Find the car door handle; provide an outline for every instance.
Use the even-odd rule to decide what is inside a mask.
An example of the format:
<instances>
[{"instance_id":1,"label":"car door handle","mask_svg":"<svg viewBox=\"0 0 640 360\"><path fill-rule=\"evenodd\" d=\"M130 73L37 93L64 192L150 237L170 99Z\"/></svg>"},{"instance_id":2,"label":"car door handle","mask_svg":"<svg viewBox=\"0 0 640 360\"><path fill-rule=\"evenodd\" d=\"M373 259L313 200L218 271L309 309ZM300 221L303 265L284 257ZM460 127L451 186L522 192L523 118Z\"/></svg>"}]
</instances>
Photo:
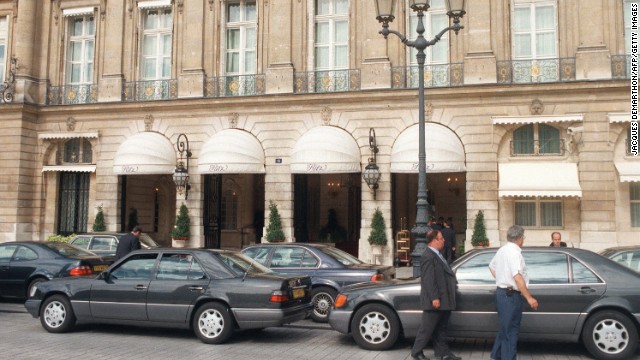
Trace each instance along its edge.
<instances>
[{"instance_id":1,"label":"car door handle","mask_svg":"<svg viewBox=\"0 0 640 360\"><path fill-rule=\"evenodd\" d=\"M11 268L8 266L0 266L0 270L5 271L7 271Z\"/></svg>"},{"instance_id":2,"label":"car door handle","mask_svg":"<svg viewBox=\"0 0 640 360\"><path fill-rule=\"evenodd\" d=\"M190 285L189 290L194 292L199 291L201 292L205 290L204 289L202 286L191 286Z\"/></svg>"},{"instance_id":3,"label":"car door handle","mask_svg":"<svg viewBox=\"0 0 640 360\"><path fill-rule=\"evenodd\" d=\"M135 288L137 290L146 290L147 288L147 286L143 285L136 285Z\"/></svg>"},{"instance_id":4,"label":"car door handle","mask_svg":"<svg viewBox=\"0 0 640 360\"><path fill-rule=\"evenodd\" d=\"M590 287L581 287L579 291L580 293L584 294L588 294L596 292L596 290Z\"/></svg>"}]
</instances>

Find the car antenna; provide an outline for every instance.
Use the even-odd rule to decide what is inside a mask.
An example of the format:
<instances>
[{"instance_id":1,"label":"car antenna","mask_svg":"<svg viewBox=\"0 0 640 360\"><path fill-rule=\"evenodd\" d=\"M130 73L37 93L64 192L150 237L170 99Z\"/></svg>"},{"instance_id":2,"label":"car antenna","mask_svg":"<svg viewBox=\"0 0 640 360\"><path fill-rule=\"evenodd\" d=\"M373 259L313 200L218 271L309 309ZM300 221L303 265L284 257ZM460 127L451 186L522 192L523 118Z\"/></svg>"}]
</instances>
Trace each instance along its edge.
<instances>
[{"instance_id":1,"label":"car antenna","mask_svg":"<svg viewBox=\"0 0 640 360\"><path fill-rule=\"evenodd\" d=\"M246 269L244 275L242 279L242 281L243 283L249 271L252 267L253 265L253 261L255 260L251 260L250 263L249 267Z\"/></svg>"}]
</instances>

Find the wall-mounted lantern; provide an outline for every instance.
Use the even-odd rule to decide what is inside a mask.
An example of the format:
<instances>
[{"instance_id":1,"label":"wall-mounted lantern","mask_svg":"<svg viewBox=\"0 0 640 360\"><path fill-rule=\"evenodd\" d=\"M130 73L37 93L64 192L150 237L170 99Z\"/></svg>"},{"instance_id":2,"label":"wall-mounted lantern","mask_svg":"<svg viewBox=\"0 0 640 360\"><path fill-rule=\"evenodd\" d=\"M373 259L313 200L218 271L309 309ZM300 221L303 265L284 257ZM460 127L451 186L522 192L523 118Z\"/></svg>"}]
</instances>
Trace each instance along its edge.
<instances>
[{"instance_id":1,"label":"wall-mounted lantern","mask_svg":"<svg viewBox=\"0 0 640 360\"><path fill-rule=\"evenodd\" d=\"M375 130L372 128L370 128L369 137L369 145L373 156L368 159L368 165L366 166L362 176L369 188L373 190L373 195L374 201L376 198L376 193L379 186L378 183L381 177L381 173L377 165L376 160L376 155L379 150L376 143L376 139Z\"/></svg>"},{"instance_id":2,"label":"wall-mounted lantern","mask_svg":"<svg viewBox=\"0 0 640 360\"><path fill-rule=\"evenodd\" d=\"M185 200L188 199L188 192L191 187L189 182L188 163L189 158L192 156L192 152L190 150L188 139L185 134L182 133L178 135L176 146L177 150L180 155L176 168L173 175L173 179L176 185L177 192L180 194L185 193Z\"/></svg>"}]
</instances>

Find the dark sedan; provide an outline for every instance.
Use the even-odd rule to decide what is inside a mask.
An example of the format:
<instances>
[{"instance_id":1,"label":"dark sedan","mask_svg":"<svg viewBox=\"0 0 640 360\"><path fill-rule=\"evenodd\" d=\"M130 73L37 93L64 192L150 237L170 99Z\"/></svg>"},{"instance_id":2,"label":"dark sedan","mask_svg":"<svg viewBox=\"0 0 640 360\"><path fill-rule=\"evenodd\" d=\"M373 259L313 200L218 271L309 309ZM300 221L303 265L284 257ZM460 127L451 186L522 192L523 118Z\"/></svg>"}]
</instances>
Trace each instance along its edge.
<instances>
[{"instance_id":1,"label":"dark sedan","mask_svg":"<svg viewBox=\"0 0 640 360\"><path fill-rule=\"evenodd\" d=\"M37 285L35 293L24 303L27 309L35 318L39 317L42 325L48 332L57 333L70 331L76 322L123 324L184 328L191 328L202 342L216 344L226 341L236 329L242 330L269 327L304 319L311 310L310 297L311 280L307 277L284 277L276 275L268 269L238 252L197 249L150 249L133 251L97 277L71 278L55 280Z\"/></svg>"},{"instance_id":2,"label":"dark sedan","mask_svg":"<svg viewBox=\"0 0 640 360\"><path fill-rule=\"evenodd\" d=\"M333 306L337 294L343 286L363 282L387 280L395 278L395 268L388 266L368 264L339 249L329 245L319 244L291 243L287 244L261 244L247 247L241 251L279 274L303 274L311 277L313 286L312 293L312 301L314 308L311 316L314 321L321 322L326 322L329 309Z\"/></svg>"},{"instance_id":3,"label":"dark sedan","mask_svg":"<svg viewBox=\"0 0 640 360\"><path fill-rule=\"evenodd\" d=\"M640 317L640 275L610 260L588 250L569 248L522 248L530 281L530 291L540 304L536 312L525 306L519 338L530 340L581 341L590 353L598 359L628 359L634 354L638 345L638 336ZM338 295L334 309L329 313L329 323L335 329L346 334L351 333L357 344L365 349L384 350L392 346L400 334L406 337L415 337L421 319L419 305L420 284L418 279L370 284L360 284L347 287ZM495 282L488 269L488 264L498 249L488 248L467 253L453 264L458 281L457 300L457 309L452 312L449 324L449 335L453 337L473 337L494 338L499 327L495 304Z\"/></svg>"},{"instance_id":4,"label":"dark sedan","mask_svg":"<svg viewBox=\"0 0 640 360\"><path fill-rule=\"evenodd\" d=\"M640 273L640 246L621 246L619 247L613 247L605 249L599 252L600 254L617 262L635 271Z\"/></svg>"},{"instance_id":5,"label":"dark sedan","mask_svg":"<svg viewBox=\"0 0 640 360\"><path fill-rule=\"evenodd\" d=\"M26 242L9 242L0 244L0 296L26 298L37 283L50 280L59 277L85 275L99 273L107 268L113 261L113 257L103 257L65 243L49 242Z\"/></svg>"}]
</instances>

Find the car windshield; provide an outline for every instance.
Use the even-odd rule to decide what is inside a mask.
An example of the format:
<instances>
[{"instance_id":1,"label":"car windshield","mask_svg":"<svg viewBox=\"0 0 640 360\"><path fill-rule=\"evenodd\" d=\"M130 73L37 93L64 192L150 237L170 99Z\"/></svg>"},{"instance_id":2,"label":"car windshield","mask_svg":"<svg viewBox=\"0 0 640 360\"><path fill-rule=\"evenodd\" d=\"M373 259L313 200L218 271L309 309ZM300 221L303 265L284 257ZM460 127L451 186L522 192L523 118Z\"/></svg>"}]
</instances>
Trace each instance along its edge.
<instances>
[{"instance_id":1,"label":"car windshield","mask_svg":"<svg viewBox=\"0 0 640 360\"><path fill-rule=\"evenodd\" d=\"M149 234L142 233L139 238L139 241L144 245L149 248L156 248L160 246L148 235Z\"/></svg>"},{"instance_id":2,"label":"car windshield","mask_svg":"<svg viewBox=\"0 0 640 360\"><path fill-rule=\"evenodd\" d=\"M344 265L351 265L362 264L363 262L357 258L341 250L337 249L333 247L327 247L319 247L318 249L329 256L335 259Z\"/></svg>"},{"instance_id":3,"label":"car windshield","mask_svg":"<svg viewBox=\"0 0 640 360\"><path fill-rule=\"evenodd\" d=\"M220 257L219 258L235 272L239 275L244 275L245 273L252 274L257 274L272 273L272 271L261 264L255 260L241 253L229 252L223 252L215 254Z\"/></svg>"},{"instance_id":4,"label":"car windshield","mask_svg":"<svg viewBox=\"0 0 640 360\"><path fill-rule=\"evenodd\" d=\"M95 254L93 253L67 243L55 242L48 242L44 245L54 250L57 253L64 256L95 256Z\"/></svg>"}]
</instances>

